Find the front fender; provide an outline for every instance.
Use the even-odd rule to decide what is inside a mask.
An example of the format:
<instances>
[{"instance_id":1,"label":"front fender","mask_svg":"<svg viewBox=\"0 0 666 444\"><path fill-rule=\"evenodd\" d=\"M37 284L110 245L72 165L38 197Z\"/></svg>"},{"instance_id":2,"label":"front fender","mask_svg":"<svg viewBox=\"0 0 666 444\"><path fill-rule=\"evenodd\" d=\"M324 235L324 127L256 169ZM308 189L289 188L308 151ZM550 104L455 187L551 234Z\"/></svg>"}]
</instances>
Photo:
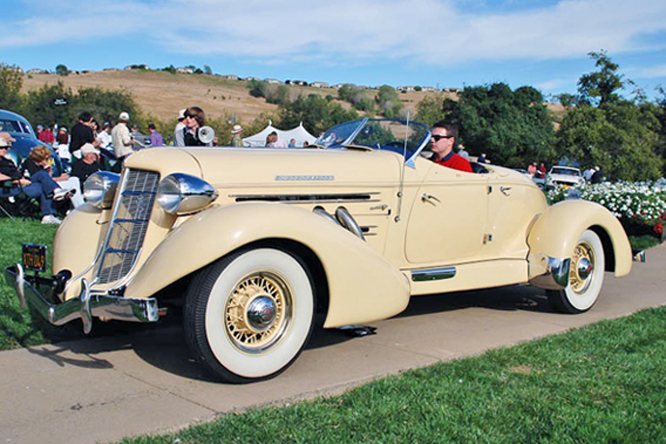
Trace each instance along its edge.
<instances>
[{"instance_id":1,"label":"front fender","mask_svg":"<svg viewBox=\"0 0 666 444\"><path fill-rule=\"evenodd\" d=\"M548 272L547 267L548 258L563 259L571 257L575 246L581 234L588 229L592 229L599 234L606 251L606 259L607 271L614 271L616 277L627 275L630 271L632 263L631 248L626 233L616 217L604 207L596 203L582 200L566 200L550 207L538 218L528 235L530 278L542 275Z\"/></svg>"},{"instance_id":2,"label":"front fender","mask_svg":"<svg viewBox=\"0 0 666 444\"><path fill-rule=\"evenodd\" d=\"M264 239L287 239L300 243L313 251L320 261L326 274L329 290L329 309L324 327L331 327L368 322L393 316L406 308L410 293L409 280L383 256L353 234L320 216L305 210L278 203L242 203L221 207L214 207L194 216L172 231L150 256L128 285L124 296L130 298L146 298L179 279L213 262L219 258L245 245Z\"/></svg>"},{"instance_id":3,"label":"front fender","mask_svg":"<svg viewBox=\"0 0 666 444\"><path fill-rule=\"evenodd\" d=\"M71 271L75 278L70 281L72 288L62 295L63 300L78 296L80 292L80 277L87 277L89 281L92 280L92 270L101 240L106 233L107 224L101 223L102 211L85 202L72 211L64 220L57 230L53 245L53 264L52 269L55 274L63 270Z\"/></svg>"}]
</instances>

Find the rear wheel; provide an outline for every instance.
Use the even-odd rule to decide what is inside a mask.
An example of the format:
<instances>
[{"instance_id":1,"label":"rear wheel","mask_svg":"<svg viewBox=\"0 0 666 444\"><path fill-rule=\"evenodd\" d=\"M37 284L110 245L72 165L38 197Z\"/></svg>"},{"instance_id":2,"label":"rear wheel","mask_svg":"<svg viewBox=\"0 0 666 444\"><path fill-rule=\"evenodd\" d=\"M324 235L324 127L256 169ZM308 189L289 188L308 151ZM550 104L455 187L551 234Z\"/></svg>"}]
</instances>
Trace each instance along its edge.
<instances>
[{"instance_id":1,"label":"rear wheel","mask_svg":"<svg viewBox=\"0 0 666 444\"><path fill-rule=\"evenodd\" d=\"M561 290L548 290L547 294L550 302L557 311L568 313L581 313L590 309L598 299L603 283L605 263L602 243L597 234L590 230L586 230L579 239L575 247L571 260L568 286Z\"/></svg>"},{"instance_id":2,"label":"rear wheel","mask_svg":"<svg viewBox=\"0 0 666 444\"><path fill-rule=\"evenodd\" d=\"M184 319L186 338L192 354L216 375L229 382L248 382L272 377L286 369L301 352L312 330L315 304L313 288L307 268L296 258L286 252L270 248L262 248L238 252L223 258L203 269L191 283L186 296Z\"/></svg>"}]
</instances>

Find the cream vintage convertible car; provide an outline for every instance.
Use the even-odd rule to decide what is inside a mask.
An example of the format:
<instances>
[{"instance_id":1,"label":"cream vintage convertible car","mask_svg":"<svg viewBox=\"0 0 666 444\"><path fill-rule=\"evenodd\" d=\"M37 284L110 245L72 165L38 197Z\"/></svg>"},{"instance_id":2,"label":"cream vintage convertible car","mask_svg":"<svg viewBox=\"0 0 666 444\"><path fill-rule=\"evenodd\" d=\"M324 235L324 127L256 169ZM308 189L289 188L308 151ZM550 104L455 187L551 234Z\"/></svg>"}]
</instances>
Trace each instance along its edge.
<instances>
[{"instance_id":1,"label":"cream vintage convertible car","mask_svg":"<svg viewBox=\"0 0 666 444\"><path fill-rule=\"evenodd\" d=\"M88 203L74 210L59 228L53 245L53 278L36 277L28 271L43 266L45 251L34 245L25 245L23 263L6 268L6 276L21 298L56 326L81 318L85 332L89 332L94 318L146 322L158 321L169 298L180 297L184 305L184 331L193 356L224 381L245 382L275 376L290 365L305 346L319 312L326 328L367 323L396 315L405 309L411 296L529 283L546 289L555 308L572 313L587 311L598 299L605 271L625 276L631 269L631 251L626 235L615 217L600 205L572 199L549 207L542 191L520 173L494 165L476 165L474 173L459 172L436 164L422 156L432 136L426 125L410 121L361 119L334 127L317 140L317 147L301 149L197 148L186 149L165 147L143 150L128 158L121 176L105 172L95 173L84 186Z\"/></svg>"}]
</instances>

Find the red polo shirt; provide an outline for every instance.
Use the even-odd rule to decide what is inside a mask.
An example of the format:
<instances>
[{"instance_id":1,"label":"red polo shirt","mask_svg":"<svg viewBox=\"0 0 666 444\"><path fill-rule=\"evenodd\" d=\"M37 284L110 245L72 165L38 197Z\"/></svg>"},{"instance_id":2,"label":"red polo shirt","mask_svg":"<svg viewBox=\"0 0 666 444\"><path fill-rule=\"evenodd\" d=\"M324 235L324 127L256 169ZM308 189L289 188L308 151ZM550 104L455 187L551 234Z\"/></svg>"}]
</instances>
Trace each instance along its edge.
<instances>
[{"instance_id":1,"label":"red polo shirt","mask_svg":"<svg viewBox=\"0 0 666 444\"><path fill-rule=\"evenodd\" d=\"M435 162L446 167L458 170L472 173L473 171L471 165L468 160L457 154L452 151L447 155L438 161L436 159Z\"/></svg>"}]
</instances>

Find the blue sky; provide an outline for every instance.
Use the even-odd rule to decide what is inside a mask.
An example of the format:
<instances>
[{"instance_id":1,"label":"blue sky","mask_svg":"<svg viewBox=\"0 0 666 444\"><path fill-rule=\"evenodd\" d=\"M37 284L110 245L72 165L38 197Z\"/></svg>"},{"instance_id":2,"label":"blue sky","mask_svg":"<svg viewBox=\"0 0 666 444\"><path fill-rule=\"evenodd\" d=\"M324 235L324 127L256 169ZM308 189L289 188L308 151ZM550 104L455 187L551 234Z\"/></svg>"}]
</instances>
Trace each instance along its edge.
<instances>
[{"instance_id":1,"label":"blue sky","mask_svg":"<svg viewBox=\"0 0 666 444\"><path fill-rule=\"evenodd\" d=\"M503 81L513 88L530 84L548 95L576 92L577 78L595 68L588 52L605 50L620 67L620 72L644 89L649 98L656 97L655 87L666 86L666 0L346 0L324 1L283 0L279 2L208 0L98 0L86 3L72 0L0 0L5 12L0 47L0 61L23 68L54 69L59 63L76 70L98 70L145 63L152 68L207 65L220 74L369 85L463 87Z\"/></svg>"}]
</instances>

